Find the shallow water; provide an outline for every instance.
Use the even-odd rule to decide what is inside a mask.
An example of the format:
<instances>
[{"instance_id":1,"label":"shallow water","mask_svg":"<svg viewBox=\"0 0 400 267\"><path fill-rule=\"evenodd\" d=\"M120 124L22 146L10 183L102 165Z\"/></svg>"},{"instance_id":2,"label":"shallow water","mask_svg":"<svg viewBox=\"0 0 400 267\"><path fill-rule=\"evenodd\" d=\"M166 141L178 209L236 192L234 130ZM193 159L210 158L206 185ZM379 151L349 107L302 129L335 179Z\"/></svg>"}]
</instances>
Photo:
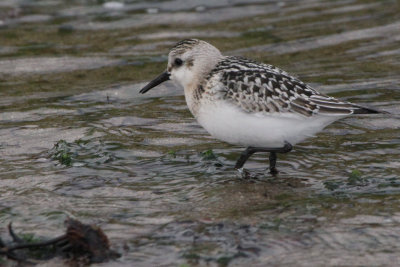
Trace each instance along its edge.
<instances>
[{"instance_id":1,"label":"shallow water","mask_svg":"<svg viewBox=\"0 0 400 267\"><path fill-rule=\"evenodd\" d=\"M5 225L12 220L17 231L34 233L39 237L51 237L62 233L65 217L71 216L88 223L96 223L104 229L114 247L124 255L112 265L140 266L251 265L392 265L400 260L400 27L400 7L398 1L188 1L126 1L124 6L96 1L52 1L3 1L0 5L0 209L1 235L5 237ZM267 173L266 155L255 155L246 165L253 178L243 180L232 168L242 149L214 140L196 123L187 109L181 90L169 82L145 95L137 94L144 84L164 69L169 47L182 38L199 37L214 44L227 54L246 56L282 67L322 91L336 97L387 111L392 114L349 117L333 124L316 136L295 147L293 152L278 157L279 174L276 178Z\"/></svg>"}]
</instances>

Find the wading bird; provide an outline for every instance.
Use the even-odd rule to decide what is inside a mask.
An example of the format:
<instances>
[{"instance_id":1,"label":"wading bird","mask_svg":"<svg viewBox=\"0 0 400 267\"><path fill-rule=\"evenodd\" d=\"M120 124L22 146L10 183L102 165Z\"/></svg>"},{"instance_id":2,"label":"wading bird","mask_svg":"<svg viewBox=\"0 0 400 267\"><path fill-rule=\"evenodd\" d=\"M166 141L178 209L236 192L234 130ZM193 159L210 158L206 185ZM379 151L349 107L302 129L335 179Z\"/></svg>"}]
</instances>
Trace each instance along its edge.
<instances>
[{"instance_id":1,"label":"wading bird","mask_svg":"<svg viewBox=\"0 0 400 267\"><path fill-rule=\"evenodd\" d=\"M349 115L356 114L381 113L380 111L337 99L321 93L284 71L271 65L260 63L241 57L223 56L219 50L207 42L195 39L187 39L179 42L169 51L167 70L160 75L139 91L143 94L163 82L169 80L175 81L183 87L186 101L191 112L200 124L214 137L229 143L247 147L236 162L235 168L240 170L251 155L257 152L269 152L270 170L272 174L277 173L276 164L277 157L276 153L285 153L291 151L294 145L314 135L332 122Z\"/></svg>"}]
</instances>

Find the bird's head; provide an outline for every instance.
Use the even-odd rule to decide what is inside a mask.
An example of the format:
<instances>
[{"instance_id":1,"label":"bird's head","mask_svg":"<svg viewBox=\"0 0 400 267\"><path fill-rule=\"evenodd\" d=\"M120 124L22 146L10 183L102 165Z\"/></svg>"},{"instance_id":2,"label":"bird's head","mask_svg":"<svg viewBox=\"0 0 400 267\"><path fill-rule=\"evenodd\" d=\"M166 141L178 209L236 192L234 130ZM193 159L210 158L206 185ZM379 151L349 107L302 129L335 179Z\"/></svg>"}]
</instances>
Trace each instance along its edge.
<instances>
[{"instance_id":1,"label":"bird's head","mask_svg":"<svg viewBox=\"0 0 400 267\"><path fill-rule=\"evenodd\" d=\"M221 58L223 56L218 49L205 41L194 39L187 39L179 42L169 51L167 70L153 80L139 91L143 94L164 81L171 80L179 84L184 88L198 82L206 76L215 66Z\"/></svg>"}]
</instances>

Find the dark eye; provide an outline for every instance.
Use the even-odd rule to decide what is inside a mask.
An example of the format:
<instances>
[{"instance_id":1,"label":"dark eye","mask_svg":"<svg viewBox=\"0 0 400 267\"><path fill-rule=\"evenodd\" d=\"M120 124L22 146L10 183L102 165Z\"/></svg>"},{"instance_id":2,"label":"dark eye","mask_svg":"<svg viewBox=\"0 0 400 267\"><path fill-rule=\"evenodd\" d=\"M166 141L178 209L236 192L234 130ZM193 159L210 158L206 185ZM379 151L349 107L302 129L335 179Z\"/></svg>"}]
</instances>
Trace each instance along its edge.
<instances>
[{"instance_id":1,"label":"dark eye","mask_svg":"<svg viewBox=\"0 0 400 267\"><path fill-rule=\"evenodd\" d=\"M183 62L180 58L176 58L174 62L176 66L180 66L184 63Z\"/></svg>"}]
</instances>

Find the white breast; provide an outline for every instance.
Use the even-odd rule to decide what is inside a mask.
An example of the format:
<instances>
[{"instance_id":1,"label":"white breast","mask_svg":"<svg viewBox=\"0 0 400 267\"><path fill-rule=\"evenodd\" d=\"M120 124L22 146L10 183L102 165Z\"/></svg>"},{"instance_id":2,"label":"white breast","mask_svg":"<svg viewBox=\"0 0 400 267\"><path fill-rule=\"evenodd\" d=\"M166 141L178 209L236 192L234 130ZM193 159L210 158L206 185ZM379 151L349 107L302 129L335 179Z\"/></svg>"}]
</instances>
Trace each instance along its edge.
<instances>
[{"instance_id":1,"label":"white breast","mask_svg":"<svg viewBox=\"0 0 400 267\"><path fill-rule=\"evenodd\" d=\"M230 103L223 100L211 101L203 100L199 106L199 110L196 117L199 123L213 136L228 143L246 146L269 147L282 147L285 141L294 145L322 130L326 126L336 120L345 116L320 116L306 117L293 113L286 113L282 114L278 113L271 114L265 113L248 113Z\"/></svg>"}]
</instances>

